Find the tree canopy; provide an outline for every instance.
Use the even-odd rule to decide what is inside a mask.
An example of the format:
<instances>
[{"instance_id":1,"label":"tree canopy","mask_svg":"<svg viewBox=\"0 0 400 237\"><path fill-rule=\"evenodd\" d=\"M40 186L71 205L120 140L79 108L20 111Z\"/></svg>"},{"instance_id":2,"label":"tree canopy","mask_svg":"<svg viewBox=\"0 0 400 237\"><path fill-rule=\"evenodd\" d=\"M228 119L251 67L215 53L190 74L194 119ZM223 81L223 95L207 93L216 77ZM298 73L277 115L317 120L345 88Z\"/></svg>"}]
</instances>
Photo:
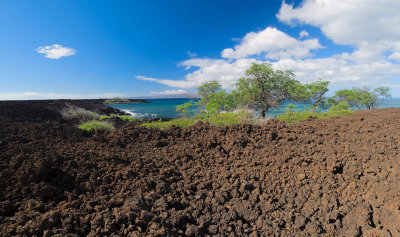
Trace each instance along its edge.
<instances>
[{"instance_id":1,"label":"tree canopy","mask_svg":"<svg viewBox=\"0 0 400 237\"><path fill-rule=\"evenodd\" d=\"M383 99L391 97L391 94L389 93L390 89L389 87L379 87L372 90L367 87L361 88L355 87L351 89L346 89L340 90L335 92L334 100L333 100L335 104L342 102L346 102L350 107L361 109L375 109L382 105Z\"/></svg>"},{"instance_id":2,"label":"tree canopy","mask_svg":"<svg viewBox=\"0 0 400 237\"><path fill-rule=\"evenodd\" d=\"M189 109L190 108L194 105L192 101L186 103L185 104L179 105L176 106L176 110L182 114L183 116L188 117L190 112Z\"/></svg>"},{"instance_id":3,"label":"tree canopy","mask_svg":"<svg viewBox=\"0 0 400 237\"><path fill-rule=\"evenodd\" d=\"M222 87L219 82L218 82L214 80L209 82L204 83L196 89L199 96L201 99L201 101L199 101L199 104L206 104L210 99L210 95L215 94L221 91L222 89Z\"/></svg>"},{"instance_id":4,"label":"tree canopy","mask_svg":"<svg viewBox=\"0 0 400 237\"><path fill-rule=\"evenodd\" d=\"M292 100L298 101L311 104L311 106L314 110L318 107L325 105L325 97L324 97L328 90L329 81L325 81L319 80L315 82L303 85L301 84L297 84L293 92L292 93Z\"/></svg>"},{"instance_id":5,"label":"tree canopy","mask_svg":"<svg viewBox=\"0 0 400 237\"><path fill-rule=\"evenodd\" d=\"M235 108L236 107L235 102L233 95L223 90L220 91L209 95L209 99L205 106L206 106L206 111L209 113L217 113L223 111L229 111Z\"/></svg>"},{"instance_id":6,"label":"tree canopy","mask_svg":"<svg viewBox=\"0 0 400 237\"><path fill-rule=\"evenodd\" d=\"M272 108L277 107L285 100L292 98L291 94L300 83L296 80L293 72L289 70L274 70L271 64L267 63L257 64L254 62L246 72L247 77L240 78L236 84L236 89L234 93L238 98L239 104L259 110L263 118L266 116L266 112Z\"/></svg>"}]
</instances>

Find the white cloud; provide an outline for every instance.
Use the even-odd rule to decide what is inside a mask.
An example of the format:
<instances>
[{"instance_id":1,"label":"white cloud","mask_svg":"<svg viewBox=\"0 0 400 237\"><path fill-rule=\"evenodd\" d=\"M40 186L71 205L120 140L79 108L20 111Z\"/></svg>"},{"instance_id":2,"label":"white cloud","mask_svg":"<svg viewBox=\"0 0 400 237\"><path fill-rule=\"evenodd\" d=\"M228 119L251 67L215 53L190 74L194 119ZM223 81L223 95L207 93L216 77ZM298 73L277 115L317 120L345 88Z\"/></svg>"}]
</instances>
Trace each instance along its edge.
<instances>
[{"instance_id":1,"label":"white cloud","mask_svg":"<svg viewBox=\"0 0 400 237\"><path fill-rule=\"evenodd\" d=\"M46 58L54 59L58 59L64 57L75 55L77 51L74 49L66 47L63 47L62 45L56 44L55 44L47 46L39 47L35 50L39 53L44 53Z\"/></svg>"},{"instance_id":2,"label":"white cloud","mask_svg":"<svg viewBox=\"0 0 400 237\"><path fill-rule=\"evenodd\" d=\"M400 52L395 52L397 53L393 53L387 58L395 60L400 61Z\"/></svg>"},{"instance_id":3,"label":"white cloud","mask_svg":"<svg viewBox=\"0 0 400 237\"><path fill-rule=\"evenodd\" d=\"M400 1L396 0L310 0L305 0L298 8L294 8L293 5L287 4L283 2L280 10L277 16L280 21L290 24L298 24L296 23L308 24L320 28L324 34L338 44L349 45L358 45L363 42L399 41L400 35Z\"/></svg>"},{"instance_id":4,"label":"white cloud","mask_svg":"<svg viewBox=\"0 0 400 237\"><path fill-rule=\"evenodd\" d=\"M183 61L179 66L184 66L188 69L194 67L199 69L189 73L185 76L186 81L191 82L196 85L196 87L206 82L214 80L219 82L225 88L231 88L234 84L238 78L244 76L245 71L250 67L251 63L256 62L256 60L251 58L245 58L241 59L238 59L231 62L227 60L215 59L194 59Z\"/></svg>"},{"instance_id":5,"label":"white cloud","mask_svg":"<svg viewBox=\"0 0 400 237\"><path fill-rule=\"evenodd\" d=\"M188 56L191 57L197 57L197 53L194 53L190 51L187 51Z\"/></svg>"},{"instance_id":6,"label":"white cloud","mask_svg":"<svg viewBox=\"0 0 400 237\"><path fill-rule=\"evenodd\" d=\"M184 90L164 90L166 91L158 92L150 92L151 94L160 95L178 95L187 94L188 92Z\"/></svg>"},{"instance_id":7,"label":"white cloud","mask_svg":"<svg viewBox=\"0 0 400 237\"><path fill-rule=\"evenodd\" d=\"M138 75L140 76L136 76L137 79L147 81L151 81L166 85L171 87L186 88L191 88L196 86L197 85L196 82L183 80L177 80L163 79L149 78L151 77L142 76Z\"/></svg>"},{"instance_id":8,"label":"white cloud","mask_svg":"<svg viewBox=\"0 0 400 237\"><path fill-rule=\"evenodd\" d=\"M294 71L297 79L303 82L312 82L319 78L330 81L334 84L340 85L357 86L363 86L377 84L381 83L385 79L400 74L400 67L397 66L387 61L377 61L362 63L353 63L347 60L341 55L336 55L332 57L316 59L295 60L291 59L287 60L281 60L273 64L275 67L281 69L290 69Z\"/></svg>"},{"instance_id":9,"label":"white cloud","mask_svg":"<svg viewBox=\"0 0 400 237\"><path fill-rule=\"evenodd\" d=\"M299 58L303 58L312 56L309 50L319 49L323 47L319 43L318 39L311 39L300 41L273 27L269 27L259 32L253 32L247 33L241 41L241 43L231 48L224 49L221 53L222 57L231 59L244 58L249 56L265 54L265 58L269 59L292 58L290 57Z\"/></svg>"},{"instance_id":10,"label":"white cloud","mask_svg":"<svg viewBox=\"0 0 400 237\"><path fill-rule=\"evenodd\" d=\"M99 94L84 95L74 94L66 94L48 93L28 92L25 92L21 93L0 93L0 100L31 100L52 99L90 99L105 98L122 97L126 97L126 95L124 94L113 93Z\"/></svg>"},{"instance_id":11,"label":"white cloud","mask_svg":"<svg viewBox=\"0 0 400 237\"><path fill-rule=\"evenodd\" d=\"M309 33L307 31L303 30L299 33L299 37L300 39L304 38L308 38L309 37Z\"/></svg>"},{"instance_id":12,"label":"white cloud","mask_svg":"<svg viewBox=\"0 0 400 237\"><path fill-rule=\"evenodd\" d=\"M231 88L234 84L238 78L244 76L245 71L249 68L252 62L256 62L256 60L248 58L249 59L239 59L232 62L227 61L229 60L217 59L190 59L182 62L178 65L185 67L187 70L191 68L196 68L198 69L188 74L185 76L185 80L179 80L161 79L153 78L142 76L136 76L136 78L140 80L151 81L166 85L171 87L182 88L193 88L197 87L206 82L210 81L215 80L221 83L224 88Z\"/></svg>"},{"instance_id":13,"label":"white cloud","mask_svg":"<svg viewBox=\"0 0 400 237\"><path fill-rule=\"evenodd\" d=\"M295 8L290 4L283 2L280 10L277 16L280 21L293 25L300 24L307 24L320 28L322 32L336 44L354 46L353 52L336 55L325 59L327 64L320 63L322 59L304 60L297 62L292 67L298 75L307 74L306 70L302 66L311 66L315 67L313 75L323 75L326 70L336 72L332 75L324 78L338 82L342 82L355 80L361 83L373 83L379 80L399 75L399 65L388 61L391 59L396 60L400 60L400 1L396 0L309 0L305 0L299 7Z\"/></svg>"}]
</instances>

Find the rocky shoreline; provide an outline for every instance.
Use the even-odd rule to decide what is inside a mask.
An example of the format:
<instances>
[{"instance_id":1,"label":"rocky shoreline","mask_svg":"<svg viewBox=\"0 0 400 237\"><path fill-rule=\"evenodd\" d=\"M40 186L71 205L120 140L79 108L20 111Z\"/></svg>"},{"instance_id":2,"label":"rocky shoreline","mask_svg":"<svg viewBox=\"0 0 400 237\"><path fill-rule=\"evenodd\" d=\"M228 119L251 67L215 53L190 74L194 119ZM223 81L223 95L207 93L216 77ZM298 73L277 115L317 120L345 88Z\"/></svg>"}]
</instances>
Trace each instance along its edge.
<instances>
[{"instance_id":1,"label":"rocky shoreline","mask_svg":"<svg viewBox=\"0 0 400 237\"><path fill-rule=\"evenodd\" d=\"M124 112L108 106L104 104L106 99L93 99L71 100L66 99L64 100L34 100L4 101L0 101L0 115L10 118L15 121L45 121L58 120L62 118L60 111L68 105L70 105L78 107L98 113L107 115L114 114L127 114ZM147 103L150 102L146 100L134 99L129 99L133 103Z\"/></svg>"},{"instance_id":2,"label":"rocky shoreline","mask_svg":"<svg viewBox=\"0 0 400 237\"><path fill-rule=\"evenodd\" d=\"M61 102L53 101L44 103L32 102L0 102L0 236L7 236L198 236L316 236L396 236L400 234L400 109L386 109L367 111L358 111L351 115L323 120L311 120L289 125L272 119L260 125L237 125L229 127L211 127L207 124L199 123L191 127L182 129L174 127L164 131L139 127L132 124L127 124L110 133L97 131L86 132L61 119L59 112ZM95 101L84 106L85 102L75 102L81 107L105 114L119 112Z\"/></svg>"}]
</instances>

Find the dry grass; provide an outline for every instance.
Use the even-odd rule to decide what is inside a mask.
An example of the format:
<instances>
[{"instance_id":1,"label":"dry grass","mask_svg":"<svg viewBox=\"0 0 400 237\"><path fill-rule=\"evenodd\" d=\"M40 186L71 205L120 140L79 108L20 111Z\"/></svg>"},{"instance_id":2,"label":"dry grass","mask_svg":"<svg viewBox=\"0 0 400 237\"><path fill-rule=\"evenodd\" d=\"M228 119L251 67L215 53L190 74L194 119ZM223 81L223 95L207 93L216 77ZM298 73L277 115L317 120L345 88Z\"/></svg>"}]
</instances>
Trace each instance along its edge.
<instances>
[{"instance_id":1,"label":"dry grass","mask_svg":"<svg viewBox=\"0 0 400 237\"><path fill-rule=\"evenodd\" d=\"M61 111L61 115L66 119L78 119L79 121L86 122L84 121L98 120L100 117L100 115L94 112L68 104L67 107L63 108Z\"/></svg>"}]
</instances>

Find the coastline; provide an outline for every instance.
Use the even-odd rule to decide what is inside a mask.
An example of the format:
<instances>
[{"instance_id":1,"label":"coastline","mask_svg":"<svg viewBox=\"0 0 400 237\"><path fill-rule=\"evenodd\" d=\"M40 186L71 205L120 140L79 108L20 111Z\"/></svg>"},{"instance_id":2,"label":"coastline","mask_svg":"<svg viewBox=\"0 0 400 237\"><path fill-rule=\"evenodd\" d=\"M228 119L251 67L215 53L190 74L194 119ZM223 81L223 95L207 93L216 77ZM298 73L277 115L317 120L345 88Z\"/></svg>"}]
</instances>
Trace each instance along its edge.
<instances>
[{"instance_id":1,"label":"coastline","mask_svg":"<svg viewBox=\"0 0 400 237\"><path fill-rule=\"evenodd\" d=\"M18 100L0 101L0 115L14 119L20 121L33 121L60 120L61 116L60 111L68 105L72 105L78 107L101 114L106 115L114 114L123 115L128 115L123 111L119 110L104 104L105 99L82 99L78 100L64 99L58 100ZM148 103L148 100L136 99L129 99L133 103Z\"/></svg>"}]
</instances>

